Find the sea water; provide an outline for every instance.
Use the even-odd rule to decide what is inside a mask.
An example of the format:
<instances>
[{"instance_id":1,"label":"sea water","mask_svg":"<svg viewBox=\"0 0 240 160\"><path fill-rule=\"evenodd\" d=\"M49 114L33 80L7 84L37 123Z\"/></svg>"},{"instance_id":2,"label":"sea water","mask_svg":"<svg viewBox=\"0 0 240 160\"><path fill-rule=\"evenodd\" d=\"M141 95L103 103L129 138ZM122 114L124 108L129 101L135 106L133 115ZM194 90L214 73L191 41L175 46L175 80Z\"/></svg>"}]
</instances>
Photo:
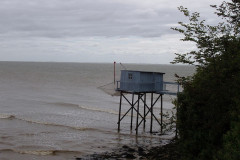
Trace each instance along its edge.
<instances>
[{"instance_id":1,"label":"sea water","mask_svg":"<svg viewBox=\"0 0 240 160\"><path fill-rule=\"evenodd\" d=\"M42 62L0 62L0 159L71 159L88 154L110 151L115 148L125 145L150 147L163 144L171 135L164 136L154 135L149 133L149 125L144 129L140 127L138 136L136 136L134 129L130 131L130 118L129 113L121 124L121 131L118 132L117 127L119 103L119 97L109 95L98 88L113 81L113 64L107 63L64 63ZM159 72L167 73L163 76L165 81L176 81L175 75L186 76L194 74L194 67L182 65L125 64L126 69ZM174 96L164 95L163 100L164 111L170 110L174 107L171 101L175 98ZM120 70L124 69L121 65L117 64L116 69L116 81L120 76ZM123 113L129 109L127 102L123 102ZM159 131L159 125L154 123L154 131ZM157 105L154 110L159 110Z\"/></svg>"}]
</instances>

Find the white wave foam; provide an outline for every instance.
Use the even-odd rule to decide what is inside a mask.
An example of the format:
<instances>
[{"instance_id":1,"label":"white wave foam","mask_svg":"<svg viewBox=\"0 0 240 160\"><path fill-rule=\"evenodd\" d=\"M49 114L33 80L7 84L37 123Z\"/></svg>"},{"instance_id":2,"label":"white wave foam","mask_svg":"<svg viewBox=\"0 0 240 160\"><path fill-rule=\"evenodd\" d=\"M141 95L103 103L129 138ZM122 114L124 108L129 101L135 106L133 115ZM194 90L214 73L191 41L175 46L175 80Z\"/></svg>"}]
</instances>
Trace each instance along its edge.
<instances>
[{"instance_id":1,"label":"white wave foam","mask_svg":"<svg viewBox=\"0 0 240 160\"><path fill-rule=\"evenodd\" d=\"M29 123L33 123L37 124L46 125L60 127L66 127L68 128L77 130L82 131L100 131L104 132L103 131L96 128L83 127L79 127L71 126L60 124L52 123L41 121L39 121L31 119L24 118L13 116L15 115L1 114L0 115L0 119L14 119L24 121Z\"/></svg>"},{"instance_id":2,"label":"white wave foam","mask_svg":"<svg viewBox=\"0 0 240 160\"><path fill-rule=\"evenodd\" d=\"M55 151L49 150L13 150L11 151L16 152L22 154L28 154L42 156L50 155L54 154Z\"/></svg>"},{"instance_id":3,"label":"white wave foam","mask_svg":"<svg viewBox=\"0 0 240 160\"><path fill-rule=\"evenodd\" d=\"M12 119L16 117L13 115L4 114L0 114L0 119Z\"/></svg>"},{"instance_id":4,"label":"white wave foam","mask_svg":"<svg viewBox=\"0 0 240 160\"><path fill-rule=\"evenodd\" d=\"M61 106L66 106L73 107L77 107L80 105L72 103L60 102L56 102L54 103L48 103L51 104Z\"/></svg>"},{"instance_id":5,"label":"white wave foam","mask_svg":"<svg viewBox=\"0 0 240 160\"><path fill-rule=\"evenodd\" d=\"M108 109L99 108L88 106L81 105L70 103L60 102L56 102L54 103L49 103L51 104L58 105L62 106L75 107L82 109L87 110L98 112L102 112L111 114L118 115L119 113L119 112L114 110ZM129 113L125 116L131 116L131 114ZM149 116L145 117L148 119L151 117ZM134 114L133 117L136 117L136 114ZM124 115L123 113L120 115Z\"/></svg>"},{"instance_id":6,"label":"white wave foam","mask_svg":"<svg viewBox=\"0 0 240 160\"><path fill-rule=\"evenodd\" d=\"M94 111L101 112L110 113L111 114L118 115L118 112L117 111L108 109L107 111L107 109L97 108L86 106L81 106L83 105L79 106L81 105L77 106L82 109Z\"/></svg>"},{"instance_id":7,"label":"white wave foam","mask_svg":"<svg viewBox=\"0 0 240 160\"><path fill-rule=\"evenodd\" d=\"M74 153L79 154L83 153L78 151L64 150L26 150L10 149L1 149L0 152L13 152L21 154L26 154L31 155L42 156L53 155L57 153L57 152L60 153Z\"/></svg>"},{"instance_id":8,"label":"white wave foam","mask_svg":"<svg viewBox=\"0 0 240 160\"><path fill-rule=\"evenodd\" d=\"M75 107L77 107L81 109L89 110L93 111L102 112L113 114L118 115L118 112L114 110L107 109L97 108L89 106L85 106L77 104L72 103L60 102L57 102L53 103L48 103L51 104L62 106Z\"/></svg>"},{"instance_id":9,"label":"white wave foam","mask_svg":"<svg viewBox=\"0 0 240 160\"><path fill-rule=\"evenodd\" d=\"M46 122L38 121L30 119L22 118L16 118L16 119L31 123L46 125L61 127L65 127L78 130L82 131L95 130L99 130L95 128L80 127L69 126L61 124L58 124Z\"/></svg>"},{"instance_id":10,"label":"white wave foam","mask_svg":"<svg viewBox=\"0 0 240 160\"><path fill-rule=\"evenodd\" d=\"M103 112L112 114L117 115L120 113L117 111L104 109L91 107L87 106L81 106L83 105L79 106L81 105L77 106L82 109L94 111L99 112ZM148 116L144 117L147 119L150 119L150 114L149 112ZM133 117L136 117L138 115L135 113L134 112ZM126 116L131 116L130 111L127 115L126 113ZM122 117L125 113L121 113Z\"/></svg>"}]
</instances>

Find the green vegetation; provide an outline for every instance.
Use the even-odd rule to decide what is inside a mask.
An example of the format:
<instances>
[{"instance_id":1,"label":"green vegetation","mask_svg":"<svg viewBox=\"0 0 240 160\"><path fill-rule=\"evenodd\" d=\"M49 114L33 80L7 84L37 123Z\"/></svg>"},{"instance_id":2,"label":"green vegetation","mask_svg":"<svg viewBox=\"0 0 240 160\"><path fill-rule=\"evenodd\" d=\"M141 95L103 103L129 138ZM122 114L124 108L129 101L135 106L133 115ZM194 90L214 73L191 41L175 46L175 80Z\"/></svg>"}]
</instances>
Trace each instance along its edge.
<instances>
[{"instance_id":1,"label":"green vegetation","mask_svg":"<svg viewBox=\"0 0 240 160\"><path fill-rule=\"evenodd\" d=\"M179 77L179 82L184 86L184 91L179 94L175 103L177 108L177 124L179 139L178 143L179 151L181 155L181 159L188 160L238 160L240 156L240 0L233 0L230 2L224 2L219 6L210 6L216 9L216 14L223 20L215 26L206 25L204 20L200 20L200 14L196 12L190 14L187 8L179 7L179 9L185 16L189 18L189 23L187 24L180 22L181 28L172 28L184 35L183 41L188 41L193 42L197 45L197 50L182 54L178 54L173 63L182 63L196 66L196 72L194 76L190 77Z\"/></svg>"}]
</instances>

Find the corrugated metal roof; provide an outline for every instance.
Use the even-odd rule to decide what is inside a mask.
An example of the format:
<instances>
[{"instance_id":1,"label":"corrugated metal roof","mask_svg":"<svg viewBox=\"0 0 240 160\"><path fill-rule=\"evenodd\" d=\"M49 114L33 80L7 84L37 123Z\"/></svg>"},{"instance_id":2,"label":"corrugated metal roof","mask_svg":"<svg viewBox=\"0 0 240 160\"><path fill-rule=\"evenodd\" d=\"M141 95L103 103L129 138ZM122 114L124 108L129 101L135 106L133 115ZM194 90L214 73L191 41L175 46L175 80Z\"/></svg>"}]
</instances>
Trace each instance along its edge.
<instances>
[{"instance_id":1,"label":"corrugated metal roof","mask_svg":"<svg viewBox=\"0 0 240 160\"><path fill-rule=\"evenodd\" d=\"M162 72L157 72L145 71L131 70L120 70L123 71L135 72L148 73L153 73L162 74L166 74Z\"/></svg>"}]
</instances>

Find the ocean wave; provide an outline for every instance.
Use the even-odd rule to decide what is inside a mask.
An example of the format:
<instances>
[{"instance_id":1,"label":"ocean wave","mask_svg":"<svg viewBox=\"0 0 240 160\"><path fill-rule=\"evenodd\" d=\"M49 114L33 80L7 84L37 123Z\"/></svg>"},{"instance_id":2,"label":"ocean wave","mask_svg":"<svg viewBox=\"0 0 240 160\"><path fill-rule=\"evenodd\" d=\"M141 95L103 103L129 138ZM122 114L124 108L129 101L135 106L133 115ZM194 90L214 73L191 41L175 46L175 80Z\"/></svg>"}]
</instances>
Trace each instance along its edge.
<instances>
[{"instance_id":1,"label":"ocean wave","mask_svg":"<svg viewBox=\"0 0 240 160\"><path fill-rule=\"evenodd\" d=\"M77 106L82 109L94 111L101 112L110 113L111 114L118 115L118 112L114 110L104 109L91 107L87 106L81 106L83 105L79 106L81 105Z\"/></svg>"},{"instance_id":2,"label":"ocean wave","mask_svg":"<svg viewBox=\"0 0 240 160\"><path fill-rule=\"evenodd\" d=\"M85 106L77 104L72 103L60 102L56 102L52 103L48 103L51 104L61 106L73 107L82 109L87 110L99 112L103 112L112 114L117 115L118 115L118 111L113 110L109 109L96 108L94 107L89 106Z\"/></svg>"},{"instance_id":3,"label":"ocean wave","mask_svg":"<svg viewBox=\"0 0 240 160\"><path fill-rule=\"evenodd\" d=\"M55 151L53 150L13 150L11 151L16 152L22 154L27 154L36 155L40 156L53 155Z\"/></svg>"},{"instance_id":4,"label":"ocean wave","mask_svg":"<svg viewBox=\"0 0 240 160\"><path fill-rule=\"evenodd\" d=\"M14 115L2 114L0 114L0 119L14 119L16 117Z\"/></svg>"},{"instance_id":5,"label":"ocean wave","mask_svg":"<svg viewBox=\"0 0 240 160\"><path fill-rule=\"evenodd\" d=\"M56 102L54 103L49 103L52 104L62 106L74 107L77 108L91 111L100 112L112 114L117 115L119 114L119 112L115 110L109 109L98 108L90 106L87 106L70 103L60 102ZM125 116L131 116L131 114L129 113ZM145 117L148 119L151 117L149 116ZM136 117L136 114L134 114L133 117ZM125 113L120 114L123 116Z\"/></svg>"},{"instance_id":6,"label":"ocean wave","mask_svg":"<svg viewBox=\"0 0 240 160\"><path fill-rule=\"evenodd\" d=\"M118 115L119 113L119 112L115 110L109 109L98 108L90 106L86 106L72 103L58 102L54 102L56 103L48 103L51 104L62 106L65 106L78 108L86 110L98 112L102 112L111 114ZM163 108L163 111L168 112L172 111L172 109ZM149 119L150 117L150 112L147 117L146 115L146 119ZM130 112L125 116L131 116ZM136 114L133 114L133 117L136 117ZM121 113L122 117L125 113Z\"/></svg>"},{"instance_id":7,"label":"ocean wave","mask_svg":"<svg viewBox=\"0 0 240 160\"><path fill-rule=\"evenodd\" d=\"M55 102L53 103L49 103L47 104L51 104L59 106L66 106L73 107L77 107L80 105L72 103L60 102Z\"/></svg>"},{"instance_id":8,"label":"ocean wave","mask_svg":"<svg viewBox=\"0 0 240 160\"><path fill-rule=\"evenodd\" d=\"M77 106L82 109L94 111L100 112L111 113L109 114L119 115L119 112L117 111L104 109L91 107L87 106ZM144 117L147 119L150 119L151 118L150 113L149 111L148 116ZM135 113L134 112L133 117L137 117L137 114ZM126 116L131 116L130 111L127 115L126 113ZM124 110L122 114L121 112L121 116L123 116L125 114ZM139 113L142 115L143 117L143 113Z\"/></svg>"},{"instance_id":9,"label":"ocean wave","mask_svg":"<svg viewBox=\"0 0 240 160\"><path fill-rule=\"evenodd\" d=\"M77 151L61 150L25 150L9 149L3 149L1 150L0 151L1 152L13 152L21 154L27 154L31 155L42 156L53 155L57 153L80 153L81 155L81 152Z\"/></svg>"},{"instance_id":10,"label":"ocean wave","mask_svg":"<svg viewBox=\"0 0 240 160\"><path fill-rule=\"evenodd\" d=\"M69 125L59 124L46 122L33 120L32 119L20 118L16 118L16 119L24 121L31 123L39 124L44 125L54 126L59 127L66 127L68 128L77 130L82 131L98 131L99 129L94 128L82 127L68 126Z\"/></svg>"},{"instance_id":11,"label":"ocean wave","mask_svg":"<svg viewBox=\"0 0 240 160\"><path fill-rule=\"evenodd\" d=\"M18 117L14 116L16 115L0 114L0 119L12 119L10 120L14 119L24 121L30 123L40 124L43 125L47 125L59 127L65 127L78 130L83 131L98 131L100 130L96 128L82 127L69 126L61 124L52 123L40 121L35 120L31 119L24 118Z\"/></svg>"}]
</instances>

